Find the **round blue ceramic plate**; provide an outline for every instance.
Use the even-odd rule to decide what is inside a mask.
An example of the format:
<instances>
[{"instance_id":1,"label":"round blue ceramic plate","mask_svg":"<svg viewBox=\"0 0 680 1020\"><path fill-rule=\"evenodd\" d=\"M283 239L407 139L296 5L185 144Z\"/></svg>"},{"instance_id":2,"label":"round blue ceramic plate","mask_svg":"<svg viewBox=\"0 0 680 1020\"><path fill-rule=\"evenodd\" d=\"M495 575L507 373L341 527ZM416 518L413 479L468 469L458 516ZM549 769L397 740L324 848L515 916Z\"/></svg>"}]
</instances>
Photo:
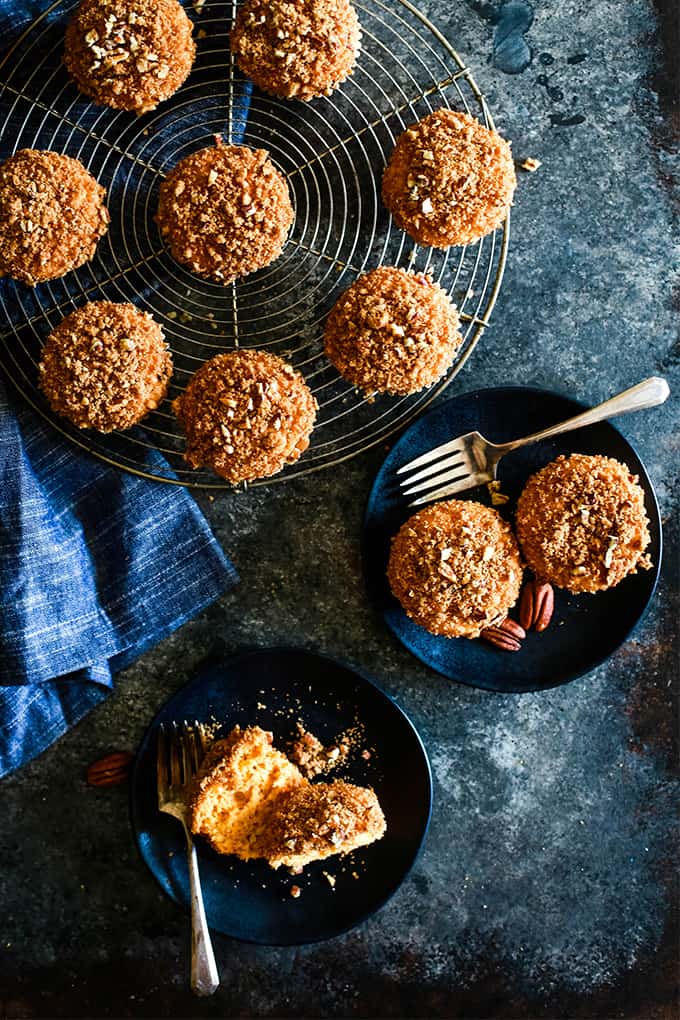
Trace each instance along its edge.
<instances>
[{"instance_id":1,"label":"round blue ceramic plate","mask_svg":"<svg viewBox=\"0 0 680 1020\"><path fill-rule=\"evenodd\" d=\"M530 631L519 652L510 654L479 640L451 639L434 636L409 619L391 593L386 576L391 538L414 511L399 493L397 468L430 449L475 429L492 442L508 441L553 425L584 410L584 405L555 393L536 388L508 387L475 391L441 403L411 426L393 447L379 471L370 494L363 523L362 544L364 571L369 593L393 633L421 661L451 680L497 692L522 692L542 690L571 681L605 661L626 638L642 616L653 595L659 574L662 552L661 522L657 502L648 476L636 451L608 421L515 451L500 462L498 475L502 491L510 497L509 503L497 509L512 522L517 498L530 475L558 456L575 452L607 455L627 464L644 489L651 536L649 551L655 567L630 576L608 592L575 596L556 589L554 618L549 628L540 635ZM491 503L485 485L457 497Z\"/></svg>"},{"instance_id":2,"label":"round blue ceramic plate","mask_svg":"<svg viewBox=\"0 0 680 1020\"><path fill-rule=\"evenodd\" d=\"M179 823L158 811L156 791L156 745L158 724L181 720L220 721L224 735L235 725L256 724L273 732L276 746L285 751L286 742L294 738L298 718L323 742L331 742L341 731L360 723L364 738L346 766L329 778L342 778L375 788L388 824L383 840L343 857L310 864L295 878L282 868L274 872L264 861L245 862L214 852L202 839L196 839L208 923L212 929L245 941L270 945L296 945L323 940L349 930L372 914L391 897L411 869L426 833L431 811L432 785L428 759L416 730L398 705L372 682L337 662L302 650L274 649L250 652L204 669L164 705L149 727L136 756L131 783L131 819L140 854L163 890L182 907L189 910L189 887L183 834ZM294 884L302 889L297 900L289 892ZM361 757L365 748L371 757Z\"/></svg>"}]
</instances>

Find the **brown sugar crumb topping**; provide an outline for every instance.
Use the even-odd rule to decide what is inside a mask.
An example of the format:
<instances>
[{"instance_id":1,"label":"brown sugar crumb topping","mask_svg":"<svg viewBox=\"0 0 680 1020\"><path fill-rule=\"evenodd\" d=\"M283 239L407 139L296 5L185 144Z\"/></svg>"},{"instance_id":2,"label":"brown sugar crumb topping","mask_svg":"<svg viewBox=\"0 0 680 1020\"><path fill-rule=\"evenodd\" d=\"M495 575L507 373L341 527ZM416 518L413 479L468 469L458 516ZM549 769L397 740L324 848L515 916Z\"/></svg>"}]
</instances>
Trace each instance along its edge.
<instances>
[{"instance_id":1,"label":"brown sugar crumb topping","mask_svg":"<svg viewBox=\"0 0 680 1020\"><path fill-rule=\"evenodd\" d=\"M242 349L214 357L203 365L193 377L184 393L174 401L173 406L187 436L186 460L194 467L209 466L233 484L271 475L297 460L308 446L316 415L316 401L299 373L281 359L268 353Z\"/></svg>"},{"instance_id":2,"label":"brown sugar crumb topping","mask_svg":"<svg viewBox=\"0 0 680 1020\"><path fill-rule=\"evenodd\" d=\"M573 592L594 592L612 587L639 568L648 569L652 563L645 554L650 538L643 491L626 465L608 457L574 454L569 457L561 456L530 478L518 501L517 514L517 534L528 564L537 576Z\"/></svg>"},{"instance_id":3,"label":"brown sugar crumb topping","mask_svg":"<svg viewBox=\"0 0 680 1020\"><path fill-rule=\"evenodd\" d=\"M388 568L388 577L392 592L412 619L432 633L450 637L477 637L485 628L504 618L519 597L522 569L518 548L510 526L495 510L470 501L450 500L427 507L411 517L393 539Z\"/></svg>"},{"instance_id":4,"label":"brown sugar crumb topping","mask_svg":"<svg viewBox=\"0 0 680 1020\"><path fill-rule=\"evenodd\" d=\"M59 277L88 261L94 254L97 243L108 229L109 215L103 203L105 191L78 160L54 152L22 149L0 165L0 277L7 275L30 285Z\"/></svg>"},{"instance_id":5,"label":"brown sugar crumb topping","mask_svg":"<svg viewBox=\"0 0 680 1020\"><path fill-rule=\"evenodd\" d=\"M491 232L502 223L511 205L516 184L516 176L509 143L494 131L488 129L469 115L441 108L410 127L399 136L383 176L382 191L383 200L399 227L407 231L417 242L442 248L470 243Z\"/></svg>"},{"instance_id":6,"label":"brown sugar crumb topping","mask_svg":"<svg viewBox=\"0 0 680 1020\"><path fill-rule=\"evenodd\" d=\"M363 727L357 724L337 736L332 742L325 746L319 739L307 730L301 722L297 723L297 737L291 746L288 756L297 766L306 778L311 779L344 765L353 751L363 739ZM364 751L370 759L370 752Z\"/></svg>"},{"instance_id":7,"label":"brown sugar crumb topping","mask_svg":"<svg viewBox=\"0 0 680 1020\"><path fill-rule=\"evenodd\" d=\"M269 264L281 253L294 217L288 186L284 178L269 160L267 152L242 146L224 146L220 139L215 147L200 150L183 159L170 173L161 186L157 221L162 235L168 242L174 257L197 273L225 284Z\"/></svg>"},{"instance_id":8,"label":"brown sugar crumb topping","mask_svg":"<svg viewBox=\"0 0 680 1020\"><path fill-rule=\"evenodd\" d=\"M457 311L445 291L428 276L392 267L381 267L360 277L337 301L327 320L324 338L326 354L341 374L366 392L412 393L431 385L448 370L462 341Z\"/></svg>"},{"instance_id":9,"label":"brown sugar crumb topping","mask_svg":"<svg viewBox=\"0 0 680 1020\"><path fill-rule=\"evenodd\" d=\"M70 74L83 92L96 102L118 109L131 110L140 114L153 109L176 91L189 75L195 55L195 45L192 38L192 24L178 0L157 0L152 4L144 0L83 0L66 29L64 62Z\"/></svg>"},{"instance_id":10,"label":"brown sugar crumb topping","mask_svg":"<svg viewBox=\"0 0 680 1020\"><path fill-rule=\"evenodd\" d=\"M348 0L300 0L294 3L289 0L247 0L239 9L231 36L231 47L241 70L263 90L282 97L306 100L329 93L351 74L356 62L360 41L360 30L356 11Z\"/></svg>"}]
</instances>

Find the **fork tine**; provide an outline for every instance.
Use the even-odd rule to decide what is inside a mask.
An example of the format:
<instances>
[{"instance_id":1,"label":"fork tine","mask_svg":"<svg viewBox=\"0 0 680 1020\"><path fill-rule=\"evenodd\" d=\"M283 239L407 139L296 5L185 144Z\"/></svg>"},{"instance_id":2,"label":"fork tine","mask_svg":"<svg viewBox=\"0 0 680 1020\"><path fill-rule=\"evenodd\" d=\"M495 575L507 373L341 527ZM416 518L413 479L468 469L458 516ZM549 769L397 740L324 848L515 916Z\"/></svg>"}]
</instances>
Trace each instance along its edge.
<instances>
[{"instance_id":1,"label":"fork tine","mask_svg":"<svg viewBox=\"0 0 680 1020\"><path fill-rule=\"evenodd\" d=\"M191 777L194 771L191 746L192 742L191 732L188 724L185 719L180 728L180 742L181 758L183 774L183 783L186 783Z\"/></svg>"},{"instance_id":2,"label":"fork tine","mask_svg":"<svg viewBox=\"0 0 680 1020\"><path fill-rule=\"evenodd\" d=\"M170 740L170 778L172 786L182 785L182 769L181 760L180 737L178 726L176 722L172 723L172 732Z\"/></svg>"},{"instance_id":3,"label":"fork tine","mask_svg":"<svg viewBox=\"0 0 680 1020\"><path fill-rule=\"evenodd\" d=\"M465 464L459 464L450 470L441 473L425 480L403 491L403 495L408 496L426 490L444 486L459 480L463 480L473 474Z\"/></svg>"},{"instance_id":4,"label":"fork tine","mask_svg":"<svg viewBox=\"0 0 680 1020\"><path fill-rule=\"evenodd\" d=\"M454 495L459 492L470 489L489 481L493 479L492 472L480 472L482 473L469 474L449 484L427 493L409 503L409 506L419 506L443 498Z\"/></svg>"},{"instance_id":5,"label":"fork tine","mask_svg":"<svg viewBox=\"0 0 680 1020\"><path fill-rule=\"evenodd\" d=\"M408 472L448 455L456 453L462 453L465 448L465 441L468 436L461 436L456 439L439 446L418 457L397 469L397 474Z\"/></svg>"},{"instance_id":6,"label":"fork tine","mask_svg":"<svg viewBox=\"0 0 680 1020\"><path fill-rule=\"evenodd\" d=\"M161 724L158 729L157 742L157 785L159 802L163 801L167 799L168 785L168 745L166 732L164 724Z\"/></svg>"},{"instance_id":7,"label":"fork tine","mask_svg":"<svg viewBox=\"0 0 680 1020\"><path fill-rule=\"evenodd\" d=\"M463 454L458 454L432 464L415 474L403 479L400 483L402 487L409 486L411 488L404 488L404 495L437 483L439 479L448 469L449 473L456 469L460 472L470 473L470 465L469 458ZM417 482L421 482L417 487L412 485Z\"/></svg>"}]
</instances>

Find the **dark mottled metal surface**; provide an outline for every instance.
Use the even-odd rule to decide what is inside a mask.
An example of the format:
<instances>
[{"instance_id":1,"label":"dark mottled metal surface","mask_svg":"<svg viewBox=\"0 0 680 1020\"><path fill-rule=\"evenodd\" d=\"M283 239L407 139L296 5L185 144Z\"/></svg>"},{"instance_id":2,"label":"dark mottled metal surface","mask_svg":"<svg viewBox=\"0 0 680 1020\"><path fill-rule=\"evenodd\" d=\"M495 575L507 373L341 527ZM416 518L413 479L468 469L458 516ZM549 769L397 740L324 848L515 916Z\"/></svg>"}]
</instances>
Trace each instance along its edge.
<instances>
[{"instance_id":1,"label":"dark mottled metal surface","mask_svg":"<svg viewBox=\"0 0 680 1020\"><path fill-rule=\"evenodd\" d=\"M630 418L622 426L645 460L657 487L667 532L664 577L654 606L634 636L607 665L567 687L536 695L503 698L448 684L413 661L391 638L364 598L357 540L363 504L381 451L295 484L202 502L221 540L241 570L242 586L120 675L115 695L64 740L0 787L0 1002L8 1017L211 1016L516 1017L677 1018L677 651L678 585L677 394L680 390L678 345L678 12L676 0L570 0L529 4L427 1L422 6L470 62L517 157L535 156L544 166L520 179L507 277L491 327L451 392L509 381L560 388L593 403L651 373L666 373L676 394L664 409ZM360 929L327 944L295 950L271 950L215 940L223 987L212 1001L195 1001L187 990L187 931L184 918L160 894L137 860L128 827L125 791L86 789L84 767L112 746L134 747L152 713L208 653L274 643L298 644L344 658L372 673L410 712L431 754L437 796L430 837L415 871L388 907ZM504 23L506 50L531 61L523 68L498 58Z\"/></svg>"}]
</instances>

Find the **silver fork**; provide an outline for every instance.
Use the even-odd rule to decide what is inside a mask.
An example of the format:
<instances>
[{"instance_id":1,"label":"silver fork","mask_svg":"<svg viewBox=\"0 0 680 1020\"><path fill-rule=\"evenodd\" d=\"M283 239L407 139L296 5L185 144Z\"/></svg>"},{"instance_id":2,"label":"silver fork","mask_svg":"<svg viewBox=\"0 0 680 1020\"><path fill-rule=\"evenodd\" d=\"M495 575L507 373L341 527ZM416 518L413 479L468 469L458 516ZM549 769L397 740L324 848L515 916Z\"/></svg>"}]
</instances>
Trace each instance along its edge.
<instances>
[{"instance_id":1,"label":"silver fork","mask_svg":"<svg viewBox=\"0 0 680 1020\"><path fill-rule=\"evenodd\" d=\"M188 803L187 798L189 782L197 770L205 752L205 740L202 728L197 721L190 727L185 721L180 728L175 722L169 735L162 723L158 731L157 760L157 778L159 810L172 816L181 822L186 836L190 885L192 934L191 973L191 988L199 996L212 995L220 984L204 908L196 850L188 823Z\"/></svg>"},{"instance_id":2,"label":"silver fork","mask_svg":"<svg viewBox=\"0 0 680 1020\"><path fill-rule=\"evenodd\" d=\"M502 444L493 444L477 432L472 432L437 447L399 468L397 474L409 475L400 481L404 495L423 494L411 502L410 506L421 505L477 486L495 479L499 461L506 454L527 445L622 414L662 404L669 396L669 386L664 378L652 377L600 404L566 421L526 437Z\"/></svg>"}]
</instances>

